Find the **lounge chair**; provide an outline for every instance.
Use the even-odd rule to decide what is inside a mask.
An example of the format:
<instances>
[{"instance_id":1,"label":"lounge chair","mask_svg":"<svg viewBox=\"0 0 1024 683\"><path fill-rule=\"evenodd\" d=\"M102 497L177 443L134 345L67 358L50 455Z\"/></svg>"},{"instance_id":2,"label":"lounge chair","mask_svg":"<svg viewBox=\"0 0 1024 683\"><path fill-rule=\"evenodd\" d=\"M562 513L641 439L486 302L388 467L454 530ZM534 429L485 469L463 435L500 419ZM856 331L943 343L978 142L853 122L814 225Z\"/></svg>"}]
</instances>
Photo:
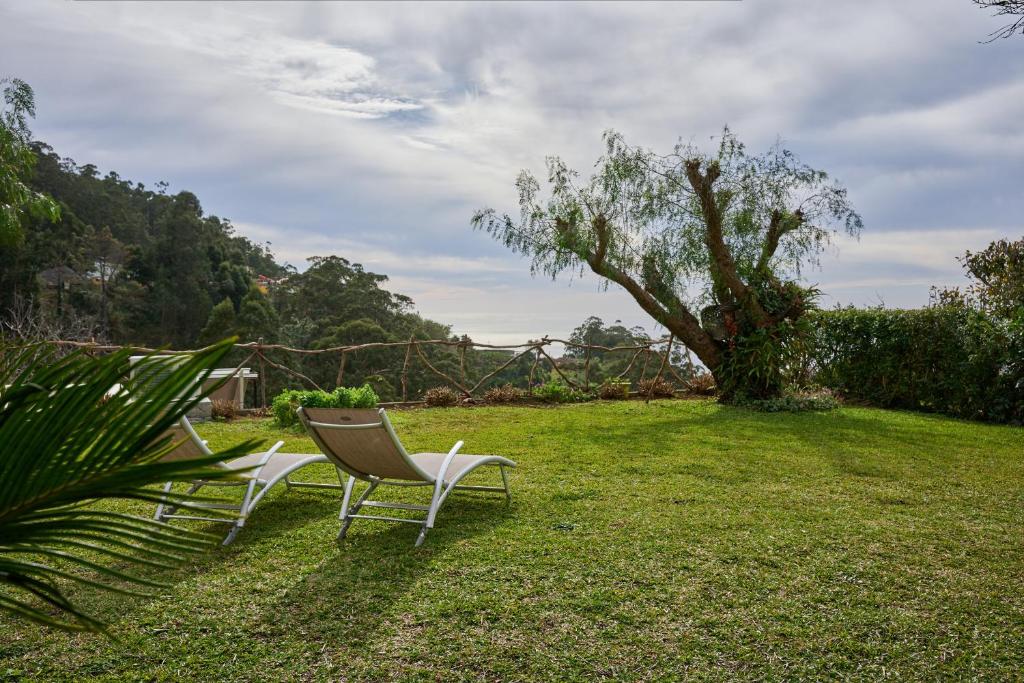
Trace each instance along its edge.
<instances>
[{"instance_id":1,"label":"lounge chair","mask_svg":"<svg viewBox=\"0 0 1024 683\"><path fill-rule=\"evenodd\" d=\"M422 453L410 454L405 450L384 410L359 409L298 408L298 416L314 441L334 465L348 474L340 517L342 524L338 538L343 540L354 518L411 523L421 526L415 545L420 547L428 531L434 526L437 513L452 490L502 492L511 499L506 468L515 466L515 462L499 456L457 454L464 442L458 441L448 453ZM419 505L367 500L373 491L382 485L434 487L430 505ZM500 468L503 486L459 485L461 479L485 464ZM426 512L425 519L401 518L357 513L363 506ZM368 487L356 501L349 506L356 480L367 481Z\"/></svg>"},{"instance_id":2,"label":"lounge chair","mask_svg":"<svg viewBox=\"0 0 1024 683\"><path fill-rule=\"evenodd\" d=\"M224 469L240 470L237 477L224 480L197 480L192 482L187 494L194 493L204 486L246 486L242 502L238 505L197 501L176 505L162 503L156 507L155 520L162 521L177 519L230 523L231 528L222 544L227 545L233 541L258 503L273 486L283 480L288 488L328 488L341 489L342 485L307 482L296 482L289 479L292 473L310 464L332 462L323 454L295 454L278 452L285 442L279 440L268 451L248 455L218 464ZM175 459L214 455L195 431L187 418L183 417L176 426L165 432L179 445L164 458ZM195 511L226 511L237 514L215 517L183 513L182 510ZM166 482L163 491L169 492L174 482Z\"/></svg>"}]
</instances>

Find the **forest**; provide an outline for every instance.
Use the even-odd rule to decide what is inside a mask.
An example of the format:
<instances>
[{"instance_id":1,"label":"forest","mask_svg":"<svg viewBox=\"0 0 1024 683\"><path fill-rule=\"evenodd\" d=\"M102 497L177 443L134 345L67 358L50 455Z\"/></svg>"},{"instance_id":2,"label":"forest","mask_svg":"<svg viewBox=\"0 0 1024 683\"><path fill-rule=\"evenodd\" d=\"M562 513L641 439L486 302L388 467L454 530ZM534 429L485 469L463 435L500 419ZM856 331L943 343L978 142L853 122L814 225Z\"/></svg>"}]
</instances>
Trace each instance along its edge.
<instances>
[{"instance_id":1,"label":"forest","mask_svg":"<svg viewBox=\"0 0 1024 683\"><path fill-rule=\"evenodd\" d=\"M39 141L30 144L35 160L29 187L57 202L59 216L27 216L21 239L0 243L0 320L6 335L26 339L59 339L177 349L195 348L229 337L312 350L367 343L438 339L459 341L449 325L419 316L410 297L387 290L388 276L368 271L355 261L338 255L311 256L304 271L277 263L269 245L256 243L239 233L228 219L205 212L198 196L190 191L173 192L163 181L150 187L59 155L51 146ZM404 393L398 376L405 361L405 347L371 349L347 356L343 375L345 385L371 384L383 399L412 398L444 381L418 361L410 364ZM513 351L423 345L422 351L437 369L454 376L483 377L511 359ZM556 362L565 375L581 381L585 365L590 384L621 375L637 381L646 362L628 367L631 354L595 351L588 364L583 350L571 347ZM649 337L646 331L590 317L581 323L567 339L572 342L610 346L630 345ZM339 373L337 354L303 355L279 353L278 361L326 389L334 387ZM534 368L536 357L527 353L493 376L483 387L546 381L557 376L550 363ZM271 394L285 387L301 385L294 375L271 369L268 381ZM688 367L688 360L677 350L671 362L679 368ZM242 362L245 353L236 350L229 360Z\"/></svg>"}]
</instances>

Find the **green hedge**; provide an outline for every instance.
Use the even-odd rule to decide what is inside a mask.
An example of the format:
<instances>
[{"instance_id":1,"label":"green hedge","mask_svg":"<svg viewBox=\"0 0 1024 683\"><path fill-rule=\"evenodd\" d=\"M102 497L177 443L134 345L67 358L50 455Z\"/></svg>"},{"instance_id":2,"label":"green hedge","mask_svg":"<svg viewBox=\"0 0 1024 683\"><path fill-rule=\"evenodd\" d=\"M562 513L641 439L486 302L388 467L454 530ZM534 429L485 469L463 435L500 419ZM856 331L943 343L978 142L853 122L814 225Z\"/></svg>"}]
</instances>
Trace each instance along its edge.
<instances>
[{"instance_id":1,"label":"green hedge","mask_svg":"<svg viewBox=\"0 0 1024 683\"><path fill-rule=\"evenodd\" d=\"M358 388L337 387L334 391L330 392L319 390L287 390L280 393L272 402L272 412L279 426L286 427L294 425L298 422L297 407L338 408L375 408L380 398L368 384Z\"/></svg>"},{"instance_id":2,"label":"green hedge","mask_svg":"<svg viewBox=\"0 0 1024 683\"><path fill-rule=\"evenodd\" d=\"M859 309L847 308L813 313L814 340L810 347L809 365L814 382L846 397L880 406L932 411L973 419L1014 423L1024 422L1024 321L1010 322L961 306L939 306L916 310Z\"/></svg>"}]
</instances>

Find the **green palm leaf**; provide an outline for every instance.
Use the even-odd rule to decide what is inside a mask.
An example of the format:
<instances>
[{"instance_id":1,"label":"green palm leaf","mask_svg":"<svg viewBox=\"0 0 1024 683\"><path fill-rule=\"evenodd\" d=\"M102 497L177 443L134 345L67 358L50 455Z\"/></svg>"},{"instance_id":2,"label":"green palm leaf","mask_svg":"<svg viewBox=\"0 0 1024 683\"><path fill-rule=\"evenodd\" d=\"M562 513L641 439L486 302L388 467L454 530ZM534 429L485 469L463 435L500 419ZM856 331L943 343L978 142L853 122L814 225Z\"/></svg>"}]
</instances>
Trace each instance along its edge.
<instances>
[{"instance_id":1,"label":"green palm leaf","mask_svg":"<svg viewBox=\"0 0 1024 683\"><path fill-rule=\"evenodd\" d=\"M146 595L139 587L162 587L162 583L135 572L135 567L171 568L191 554L212 548L217 538L133 515L104 510L94 502L116 498L156 503L163 499L178 505L201 498L151 489L152 484L199 479L221 479L235 475L213 464L248 453L255 443L244 443L210 457L162 461L175 446L164 433L203 398L202 381L231 348L231 339L168 363L166 357L149 356L134 366L128 380L129 358L127 350L96 358L80 352L60 358L44 345L0 349L0 609L42 624L73 630L105 631L105 625L76 607L61 589L71 583L127 594ZM119 383L123 390L111 392Z\"/></svg>"}]
</instances>

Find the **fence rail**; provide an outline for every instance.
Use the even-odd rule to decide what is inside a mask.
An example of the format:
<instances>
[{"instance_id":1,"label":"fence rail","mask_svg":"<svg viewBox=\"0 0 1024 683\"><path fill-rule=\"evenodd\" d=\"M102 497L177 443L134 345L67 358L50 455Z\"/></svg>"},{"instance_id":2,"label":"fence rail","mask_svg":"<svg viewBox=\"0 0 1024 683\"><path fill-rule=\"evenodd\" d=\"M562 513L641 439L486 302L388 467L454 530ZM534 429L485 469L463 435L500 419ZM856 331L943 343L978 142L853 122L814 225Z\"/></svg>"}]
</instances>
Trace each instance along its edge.
<instances>
[{"instance_id":1,"label":"fence rail","mask_svg":"<svg viewBox=\"0 0 1024 683\"><path fill-rule=\"evenodd\" d=\"M616 378L625 378L642 358L641 378L645 379L650 362L653 358L658 371L650 377L661 380L671 375L681 390L689 385L670 361L673 347L685 351L686 365L691 376L697 372L688 349L671 336L658 339L646 339L631 345L610 347L596 344L587 344L545 336L540 339L518 344L488 344L465 339L414 339L396 342L374 342L317 349L300 349L281 344L269 344L262 341L234 343L234 348L249 352L237 368L245 367L254 361L260 366L261 405L267 405L265 376L268 366L293 377L316 389L323 388L308 376L268 357L269 352L303 356L338 355L338 369L335 385L343 385L347 361L351 355L375 349L406 348L400 374L402 402L408 401L408 384L409 370L417 359L428 370L469 398L477 398L488 381L520 359L532 355L533 359L528 378L528 386L533 387L536 372L547 365L569 386L575 389L589 390L591 386L591 362L595 351L606 353L631 353L629 362ZM502 364L472 383L467 379L465 355L468 348L511 352L510 357ZM77 349L90 353L103 353L125 350L141 353L192 353L199 349L178 350L66 340L48 341L58 347ZM584 351L582 380L573 379L547 350L552 344ZM431 345L458 348L460 372L457 378L435 366L423 350Z\"/></svg>"}]
</instances>

